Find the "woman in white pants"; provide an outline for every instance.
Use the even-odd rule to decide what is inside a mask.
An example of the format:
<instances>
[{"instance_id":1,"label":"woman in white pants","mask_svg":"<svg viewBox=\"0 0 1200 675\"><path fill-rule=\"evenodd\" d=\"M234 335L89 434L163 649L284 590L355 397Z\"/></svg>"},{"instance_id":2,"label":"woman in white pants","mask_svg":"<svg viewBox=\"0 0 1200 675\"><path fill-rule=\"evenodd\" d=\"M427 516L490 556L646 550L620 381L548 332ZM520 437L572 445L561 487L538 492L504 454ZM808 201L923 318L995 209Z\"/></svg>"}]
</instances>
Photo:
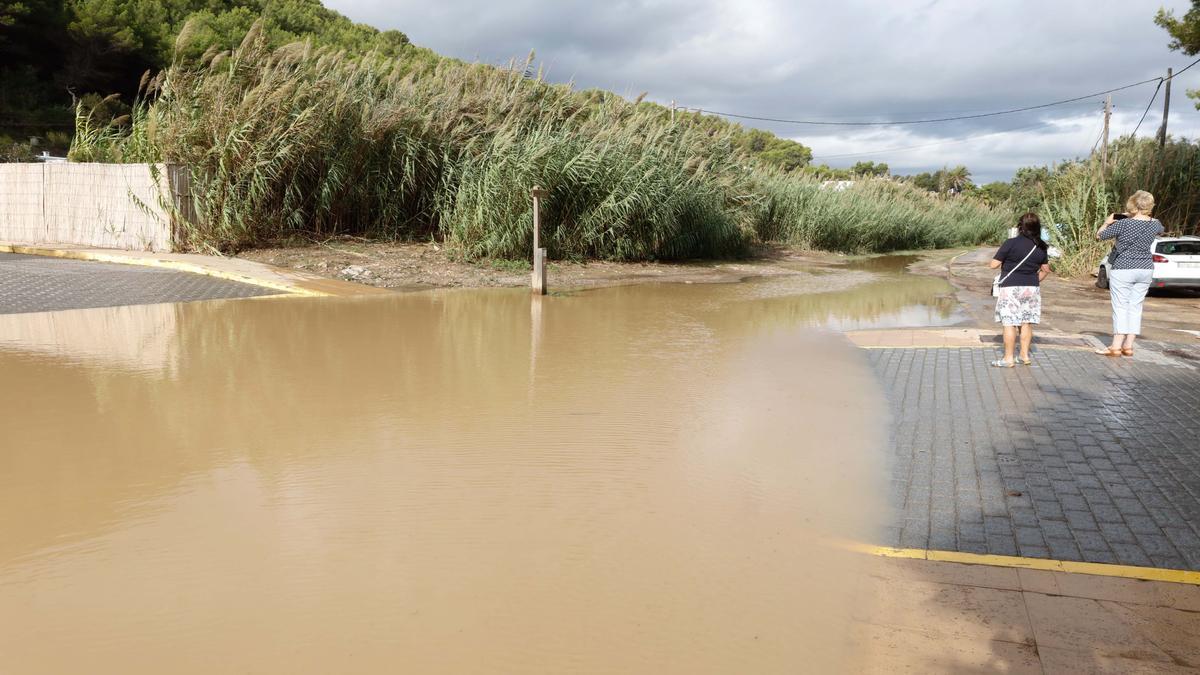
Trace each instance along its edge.
<instances>
[{"instance_id":1,"label":"woman in white pants","mask_svg":"<svg viewBox=\"0 0 1200 675\"><path fill-rule=\"evenodd\" d=\"M1162 223L1151 216L1155 198L1148 192L1139 190L1128 199L1126 205L1127 214L1111 214L1097 232L1098 239L1115 239L1115 245L1109 256L1110 270L1108 277L1113 317L1113 337L1110 347L1096 352L1101 355L1113 357L1133 356L1135 336L1140 333L1143 304L1153 278L1153 241L1164 229Z\"/></svg>"}]
</instances>

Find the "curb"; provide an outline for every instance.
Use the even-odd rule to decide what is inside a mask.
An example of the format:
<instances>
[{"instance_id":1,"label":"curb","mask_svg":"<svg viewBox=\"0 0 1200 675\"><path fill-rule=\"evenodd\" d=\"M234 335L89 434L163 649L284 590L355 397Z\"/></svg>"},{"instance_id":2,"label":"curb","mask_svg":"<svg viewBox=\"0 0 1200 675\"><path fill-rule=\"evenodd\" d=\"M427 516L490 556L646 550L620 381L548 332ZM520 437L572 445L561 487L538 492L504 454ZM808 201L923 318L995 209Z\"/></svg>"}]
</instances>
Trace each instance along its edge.
<instances>
[{"instance_id":1,"label":"curb","mask_svg":"<svg viewBox=\"0 0 1200 675\"><path fill-rule=\"evenodd\" d=\"M921 549L897 548L854 543L848 543L845 547L854 551L882 557L904 558L977 565L1038 570L1194 585L1200 585L1200 571L1169 569L1024 557Z\"/></svg>"},{"instance_id":2,"label":"curb","mask_svg":"<svg viewBox=\"0 0 1200 675\"><path fill-rule=\"evenodd\" d=\"M948 262L946 266L947 277L948 279L954 277L953 266L957 261L960 258L974 251L968 250L960 253L952 257Z\"/></svg>"},{"instance_id":3,"label":"curb","mask_svg":"<svg viewBox=\"0 0 1200 675\"><path fill-rule=\"evenodd\" d=\"M102 262L150 267L203 275L221 279L274 290L290 295L310 297L324 297L332 295L326 292L305 288L296 284L268 280L249 275L221 270L189 262L151 257L138 257L87 250L77 250L53 248L31 245L0 243L0 253L7 253L31 255L77 260Z\"/></svg>"}]
</instances>

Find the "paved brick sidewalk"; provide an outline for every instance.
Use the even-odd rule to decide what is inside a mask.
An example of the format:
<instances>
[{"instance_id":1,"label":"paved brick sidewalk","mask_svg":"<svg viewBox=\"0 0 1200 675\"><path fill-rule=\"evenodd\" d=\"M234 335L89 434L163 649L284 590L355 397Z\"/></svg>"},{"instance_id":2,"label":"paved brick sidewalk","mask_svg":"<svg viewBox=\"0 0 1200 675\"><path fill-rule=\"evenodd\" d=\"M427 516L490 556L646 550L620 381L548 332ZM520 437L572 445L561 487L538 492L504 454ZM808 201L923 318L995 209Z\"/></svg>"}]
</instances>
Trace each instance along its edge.
<instances>
[{"instance_id":1,"label":"paved brick sidewalk","mask_svg":"<svg viewBox=\"0 0 1200 675\"><path fill-rule=\"evenodd\" d=\"M99 262L71 260L18 254L0 253L0 314L32 312L225 298L241 298L277 294L274 290L202 275L164 269Z\"/></svg>"},{"instance_id":2,"label":"paved brick sidewalk","mask_svg":"<svg viewBox=\"0 0 1200 675\"><path fill-rule=\"evenodd\" d=\"M887 530L885 543L894 546L1200 570L1200 371L1184 359L1106 359L1082 350L1044 348L1035 355L1036 366L999 369L987 366L997 353L987 348L887 348L869 350L869 357L890 395L894 418L894 455L891 497L899 515Z\"/></svg>"}]
</instances>

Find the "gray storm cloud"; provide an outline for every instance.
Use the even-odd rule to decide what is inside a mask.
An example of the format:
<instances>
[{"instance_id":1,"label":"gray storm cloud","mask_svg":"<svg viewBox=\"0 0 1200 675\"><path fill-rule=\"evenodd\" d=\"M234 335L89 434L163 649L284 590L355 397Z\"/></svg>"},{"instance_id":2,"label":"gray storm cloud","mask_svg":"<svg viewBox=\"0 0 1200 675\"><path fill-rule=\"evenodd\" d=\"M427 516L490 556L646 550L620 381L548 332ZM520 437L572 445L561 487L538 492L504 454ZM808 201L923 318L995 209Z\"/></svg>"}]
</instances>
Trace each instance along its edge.
<instances>
[{"instance_id":1,"label":"gray storm cloud","mask_svg":"<svg viewBox=\"0 0 1200 675\"><path fill-rule=\"evenodd\" d=\"M802 1L620 0L611 2L443 0L437 4L411 0L326 0L326 4L358 21L406 32L415 43L461 59L501 63L535 50L552 80L608 89L690 107L768 117L846 121L911 119L1005 109L1070 98L1165 74L1167 66L1179 68L1190 60L1167 49L1168 36L1152 22L1159 5L1185 12L1188 0L1006 0L1002 2L899 0ZM950 164L967 164L979 180L1006 179L1019 166L1047 163L1088 153L1100 126L1098 99L1029 113L928 125L878 128L810 126L744 121L811 145L819 161L842 167L860 160L886 161L903 172L927 170ZM1182 91L1200 87L1200 65L1175 82L1171 130L1190 137L1200 133L1200 115ZM1114 136L1131 131L1155 88L1151 84L1115 94ZM1153 133L1160 120L1157 103L1139 133Z\"/></svg>"}]
</instances>

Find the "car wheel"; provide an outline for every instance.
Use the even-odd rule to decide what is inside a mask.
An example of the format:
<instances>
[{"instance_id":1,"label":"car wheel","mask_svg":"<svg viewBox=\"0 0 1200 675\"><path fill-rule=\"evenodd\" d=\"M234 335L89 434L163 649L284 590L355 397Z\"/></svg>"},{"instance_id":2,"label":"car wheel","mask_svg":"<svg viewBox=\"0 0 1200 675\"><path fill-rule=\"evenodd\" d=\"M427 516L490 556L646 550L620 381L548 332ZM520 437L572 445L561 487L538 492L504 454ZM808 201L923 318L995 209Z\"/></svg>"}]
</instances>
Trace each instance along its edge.
<instances>
[{"instance_id":1,"label":"car wheel","mask_svg":"<svg viewBox=\"0 0 1200 675\"><path fill-rule=\"evenodd\" d=\"M1109 287L1108 273L1104 266L1100 266L1097 273L1096 286L1102 289L1108 289Z\"/></svg>"}]
</instances>

